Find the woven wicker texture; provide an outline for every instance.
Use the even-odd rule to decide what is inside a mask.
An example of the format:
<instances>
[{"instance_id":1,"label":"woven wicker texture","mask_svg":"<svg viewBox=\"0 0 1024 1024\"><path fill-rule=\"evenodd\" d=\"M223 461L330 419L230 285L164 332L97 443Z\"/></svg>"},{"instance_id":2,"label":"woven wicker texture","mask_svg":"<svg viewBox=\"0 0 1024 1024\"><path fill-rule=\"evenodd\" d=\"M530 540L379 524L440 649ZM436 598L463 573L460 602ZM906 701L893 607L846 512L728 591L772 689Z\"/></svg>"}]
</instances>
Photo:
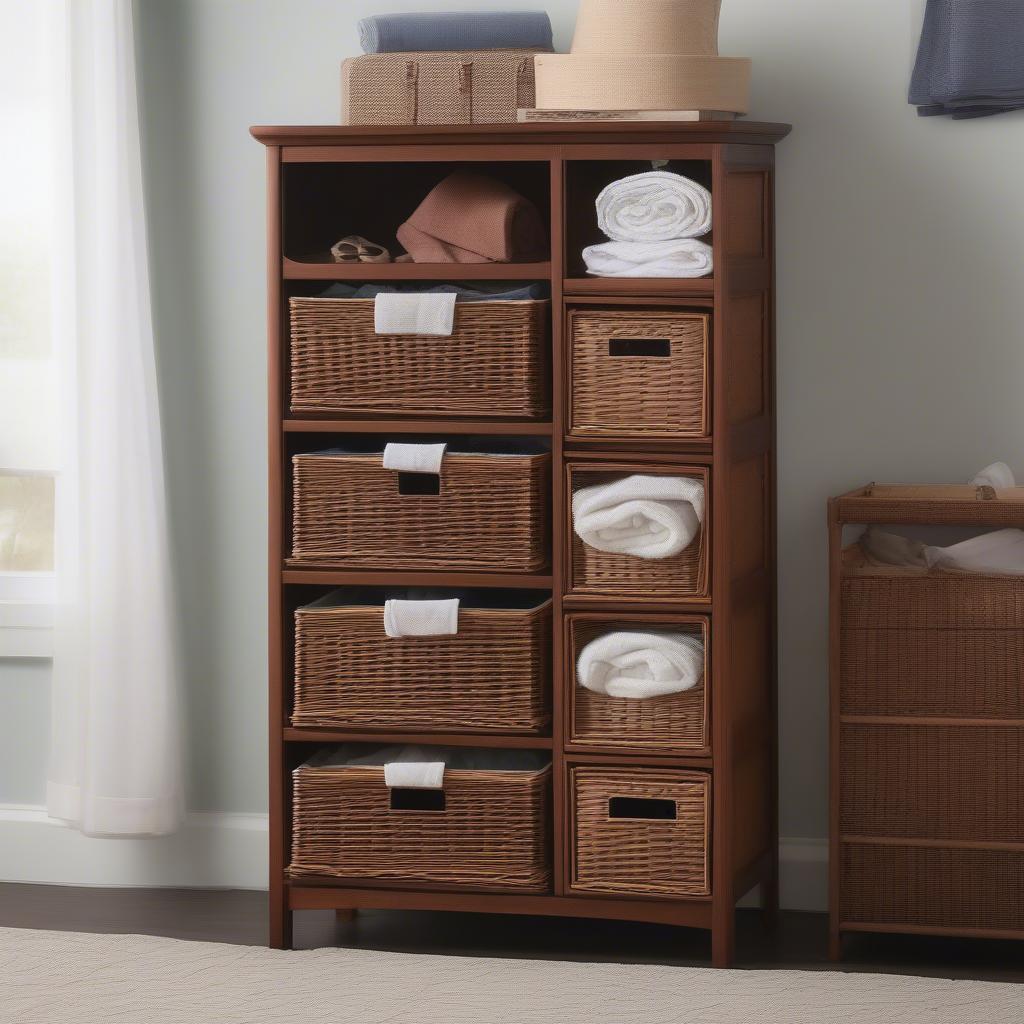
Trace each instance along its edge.
<instances>
[{"instance_id":1,"label":"woven wicker texture","mask_svg":"<svg viewBox=\"0 0 1024 1024\"><path fill-rule=\"evenodd\" d=\"M417 415L541 417L548 411L547 330L550 303L546 300L457 303L452 337L377 335L374 329L374 300L303 298L290 299L291 408L295 412L361 412Z\"/></svg>"},{"instance_id":2,"label":"woven wicker texture","mask_svg":"<svg viewBox=\"0 0 1024 1024\"><path fill-rule=\"evenodd\" d=\"M342 65L342 122L354 125L387 125L501 123L517 121L517 109L535 106L534 50L494 50L490 51L381 53L363 55L345 60Z\"/></svg>"},{"instance_id":3,"label":"woven wicker texture","mask_svg":"<svg viewBox=\"0 0 1024 1024\"><path fill-rule=\"evenodd\" d=\"M708 595L708 570L706 553L710 515L706 512L703 529L693 542L678 555L661 559L648 559L600 551L585 544L570 526L571 562L567 593L574 595L616 596L624 600L656 602L675 601L680 602L705 600ZM593 471L569 466L569 493L585 487L619 478L631 472L654 473L697 477L703 480L706 495L710 495L707 470L703 468L637 466L626 472Z\"/></svg>"},{"instance_id":4,"label":"woven wicker texture","mask_svg":"<svg viewBox=\"0 0 1024 1024\"><path fill-rule=\"evenodd\" d=\"M570 768L573 847L571 889L594 892L647 894L666 896L701 896L710 893L709 865L710 777L698 772L611 766ZM675 820L653 820L611 817L609 801L613 798L669 800L676 804Z\"/></svg>"},{"instance_id":5,"label":"woven wicker texture","mask_svg":"<svg viewBox=\"0 0 1024 1024\"><path fill-rule=\"evenodd\" d=\"M710 317L705 314L628 310L576 309L568 314L571 378L569 432L571 436L639 438L689 439L708 437L708 367L707 352ZM609 342L637 340L669 342L668 355L617 355Z\"/></svg>"},{"instance_id":6,"label":"woven wicker texture","mask_svg":"<svg viewBox=\"0 0 1024 1024\"><path fill-rule=\"evenodd\" d=\"M439 495L399 494L397 474L383 468L381 455L298 455L293 458L293 564L298 564L508 572L534 572L547 565L549 544L550 455L480 455L455 453L444 456Z\"/></svg>"},{"instance_id":7,"label":"woven wicker texture","mask_svg":"<svg viewBox=\"0 0 1024 1024\"><path fill-rule=\"evenodd\" d=\"M1024 517L1024 487L996 490L986 486L960 485L897 485L871 484L838 498L838 508L841 522L857 523L911 524L1019 526Z\"/></svg>"},{"instance_id":8,"label":"woven wicker texture","mask_svg":"<svg viewBox=\"0 0 1024 1024\"><path fill-rule=\"evenodd\" d=\"M1007 726L927 726L846 724L841 727L840 830L844 835L969 840L979 842L1021 842L1024 837L1024 727Z\"/></svg>"},{"instance_id":9,"label":"woven wicker texture","mask_svg":"<svg viewBox=\"0 0 1024 1024\"><path fill-rule=\"evenodd\" d=\"M446 770L444 781L445 810L441 811L393 811L382 767L356 766L302 766L294 772L292 862L288 872L293 878L328 876L340 878L402 880L452 884L472 888L544 892L550 884L548 812L551 768L535 771Z\"/></svg>"},{"instance_id":10,"label":"woven wicker texture","mask_svg":"<svg viewBox=\"0 0 1024 1024\"><path fill-rule=\"evenodd\" d=\"M1024 851L957 849L896 845L848 844L842 845L840 917L843 922L902 924L939 928L1012 930L1024 932Z\"/></svg>"},{"instance_id":11,"label":"woven wicker texture","mask_svg":"<svg viewBox=\"0 0 1024 1024\"><path fill-rule=\"evenodd\" d=\"M570 676L572 691L570 727L571 743L583 746L644 749L672 752L707 748L708 743L708 716L706 680L693 689L665 696L641 700L612 697L581 687L573 671ZM596 637L617 630L687 633L701 637L708 651L708 628L706 620L647 626L639 622L594 621L569 615L567 619L568 643L574 669L582 649Z\"/></svg>"},{"instance_id":12,"label":"woven wicker texture","mask_svg":"<svg viewBox=\"0 0 1024 1024\"><path fill-rule=\"evenodd\" d=\"M460 607L457 635L390 638L384 632L382 606L300 607L295 614L295 683L292 722L298 726L347 727L461 731L538 733L550 719L551 600L533 609L501 609Z\"/></svg>"}]
</instances>

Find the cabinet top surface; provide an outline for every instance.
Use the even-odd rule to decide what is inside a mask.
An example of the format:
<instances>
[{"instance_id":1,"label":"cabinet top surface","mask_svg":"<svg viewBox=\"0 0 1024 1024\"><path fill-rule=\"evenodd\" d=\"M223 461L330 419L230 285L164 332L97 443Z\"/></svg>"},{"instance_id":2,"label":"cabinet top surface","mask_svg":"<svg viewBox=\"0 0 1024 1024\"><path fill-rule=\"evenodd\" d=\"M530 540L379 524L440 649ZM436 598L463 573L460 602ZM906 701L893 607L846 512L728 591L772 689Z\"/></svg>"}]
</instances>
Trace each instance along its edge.
<instances>
[{"instance_id":1,"label":"cabinet top surface","mask_svg":"<svg viewBox=\"0 0 1024 1024\"><path fill-rule=\"evenodd\" d=\"M453 144L522 143L547 144L649 142L687 143L720 143L772 145L784 138L792 128L789 124L736 120L693 122L553 122L522 124L427 125L375 126L324 125L304 126L254 126L249 130L257 140L268 146L348 146L402 144Z\"/></svg>"}]
</instances>

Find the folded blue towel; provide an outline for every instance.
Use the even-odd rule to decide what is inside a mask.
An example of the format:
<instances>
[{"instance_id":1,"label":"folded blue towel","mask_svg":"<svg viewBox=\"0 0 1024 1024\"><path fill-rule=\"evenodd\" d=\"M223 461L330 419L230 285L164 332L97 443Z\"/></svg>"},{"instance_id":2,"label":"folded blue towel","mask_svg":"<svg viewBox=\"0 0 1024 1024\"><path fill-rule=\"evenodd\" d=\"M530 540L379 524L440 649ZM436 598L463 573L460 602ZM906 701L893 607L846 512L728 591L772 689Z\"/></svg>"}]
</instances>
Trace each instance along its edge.
<instances>
[{"instance_id":1,"label":"folded blue towel","mask_svg":"<svg viewBox=\"0 0 1024 1024\"><path fill-rule=\"evenodd\" d=\"M955 119L979 117L1021 108L1024 103L1024 17L1020 0L928 0L919 48L910 87L909 100L923 116L950 114Z\"/></svg>"},{"instance_id":2,"label":"folded blue towel","mask_svg":"<svg viewBox=\"0 0 1024 1024\"><path fill-rule=\"evenodd\" d=\"M543 11L455 12L375 15L359 20L358 27L363 52L368 54L394 52L483 50L488 49L525 49L552 50L552 31L548 14Z\"/></svg>"},{"instance_id":3,"label":"folded blue towel","mask_svg":"<svg viewBox=\"0 0 1024 1024\"><path fill-rule=\"evenodd\" d=\"M544 282L510 286L481 286L454 284L441 284L429 287L410 285L397 286L376 284L353 285L345 283L336 283L329 286L319 297L351 299L369 299L383 293L456 293L456 302L503 301L512 301L546 299L550 297L549 286Z\"/></svg>"}]
</instances>

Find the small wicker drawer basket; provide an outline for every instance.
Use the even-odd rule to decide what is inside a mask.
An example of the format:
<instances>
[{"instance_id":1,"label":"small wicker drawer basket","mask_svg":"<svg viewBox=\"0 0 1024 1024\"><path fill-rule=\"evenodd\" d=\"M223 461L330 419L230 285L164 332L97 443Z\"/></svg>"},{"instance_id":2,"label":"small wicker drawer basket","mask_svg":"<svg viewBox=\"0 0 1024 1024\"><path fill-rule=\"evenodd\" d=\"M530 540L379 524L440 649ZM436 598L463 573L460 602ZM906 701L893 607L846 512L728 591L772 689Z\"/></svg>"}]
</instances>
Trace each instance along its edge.
<instances>
[{"instance_id":1,"label":"small wicker drawer basket","mask_svg":"<svg viewBox=\"0 0 1024 1024\"><path fill-rule=\"evenodd\" d=\"M290 303L291 410L298 413L352 412L397 415L540 418L549 411L547 341L549 300L463 302L456 305L454 331L451 337L375 334L373 299L291 298Z\"/></svg>"},{"instance_id":2,"label":"small wicker drawer basket","mask_svg":"<svg viewBox=\"0 0 1024 1024\"><path fill-rule=\"evenodd\" d=\"M571 660L566 675L572 686L569 705L570 743L579 747L686 753L703 752L709 748L709 720L707 694L708 671L706 665L704 681L694 688L674 694L646 699L627 699L594 692L579 685L575 670L580 653L589 642L599 636L616 630L687 633L700 637L708 651L708 620L700 617L602 616L598 614L579 613L566 616L566 650Z\"/></svg>"},{"instance_id":3,"label":"small wicker drawer basket","mask_svg":"<svg viewBox=\"0 0 1024 1024\"><path fill-rule=\"evenodd\" d=\"M410 478L427 474L403 474L384 468L381 452L355 454L335 452L296 455L293 459L293 520L291 565L511 572L536 572L548 564L549 548L550 453L536 449L517 453L447 453L431 493Z\"/></svg>"},{"instance_id":4,"label":"small wicker drawer basket","mask_svg":"<svg viewBox=\"0 0 1024 1024\"><path fill-rule=\"evenodd\" d=\"M433 884L469 889L539 893L550 889L549 818L551 768L539 756L527 759L527 752L516 752L528 766L521 769L446 768L442 790L388 789L383 765L333 763L336 756L318 757L293 772L293 824L290 875L293 879L330 877L357 883L370 880ZM431 759L448 760L446 756L427 751ZM475 761L487 762L487 752L480 751Z\"/></svg>"},{"instance_id":5,"label":"small wicker drawer basket","mask_svg":"<svg viewBox=\"0 0 1024 1024\"><path fill-rule=\"evenodd\" d=\"M685 897L710 895L710 776L700 772L647 768L572 766L569 771L572 836L571 888L575 891Z\"/></svg>"},{"instance_id":6,"label":"small wicker drawer basket","mask_svg":"<svg viewBox=\"0 0 1024 1024\"><path fill-rule=\"evenodd\" d=\"M550 722L551 600L512 592L492 597L493 592L432 594L428 596L461 597L456 635L389 637L384 630L384 599L424 596L405 592L371 593L336 591L316 603L298 608L295 614L295 678L292 722L295 726L371 729L460 731L537 734Z\"/></svg>"},{"instance_id":7,"label":"small wicker drawer basket","mask_svg":"<svg viewBox=\"0 0 1024 1024\"><path fill-rule=\"evenodd\" d=\"M570 496L582 488L605 483L633 474L683 476L698 479L703 483L705 495L704 527L696 538L679 554L661 559L646 559L630 555L602 551L585 544L573 529L570 506L567 523L568 537L567 593L575 597L616 597L624 602L689 603L705 601L709 593L708 552L709 548L710 500L709 473L707 467L648 465L617 463L567 464L567 492Z\"/></svg>"},{"instance_id":8,"label":"small wicker drawer basket","mask_svg":"<svg viewBox=\"0 0 1024 1024\"><path fill-rule=\"evenodd\" d=\"M708 349L710 318L707 314L650 310L598 309L570 309L567 321L570 353L568 435L580 438L695 440L710 436Z\"/></svg>"}]
</instances>

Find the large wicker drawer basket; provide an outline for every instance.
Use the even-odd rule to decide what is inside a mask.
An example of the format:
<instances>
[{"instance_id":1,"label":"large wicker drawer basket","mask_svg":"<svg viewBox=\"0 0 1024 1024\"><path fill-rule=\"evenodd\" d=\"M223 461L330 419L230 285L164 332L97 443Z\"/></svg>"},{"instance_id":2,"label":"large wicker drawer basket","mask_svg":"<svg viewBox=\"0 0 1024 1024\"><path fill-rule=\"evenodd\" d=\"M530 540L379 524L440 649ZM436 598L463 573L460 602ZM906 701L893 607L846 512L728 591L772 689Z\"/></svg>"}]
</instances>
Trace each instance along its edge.
<instances>
[{"instance_id":1,"label":"large wicker drawer basket","mask_svg":"<svg viewBox=\"0 0 1024 1024\"><path fill-rule=\"evenodd\" d=\"M569 770L572 841L571 888L576 891L686 897L710 895L710 776L700 772L666 769L607 766L573 766Z\"/></svg>"},{"instance_id":2,"label":"large wicker drawer basket","mask_svg":"<svg viewBox=\"0 0 1024 1024\"><path fill-rule=\"evenodd\" d=\"M570 658L567 675L571 682L570 713L570 742L579 747L609 747L645 751L692 753L709 749L709 703L707 699L707 665L701 684L679 693L645 699L613 697L580 686L576 671L579 655L586 645L599 636L616 631L685 633L699 637L708 651L708 620L697 617L653 620L639 616L626 617L584 613L566 615L566 649Z\"/></svg>"},{"instance_id":3,"label":"large wicker drawer basket","mask_svg":"<svg viewBox=\"0 0 1024 1024\"><path fill-rule=\"evenodd\" d=\"M494 891L545 892L550 888L549 819L551 769L541 752L514 752L526 767L520 769L446 768L442 790L388 789L383 765L336 764L337 755L316 758L293 772L293 825L290 875L293 879L331 877L353 882L380 880L433 884ZM428 749L422 753L426 759L450 760L445 754ZM472 751L478 764L497 752Z\"/></svg>"},{"instance_id":4,"label":"large wicker drawer basket","mask_svg":"<svg viewBox=\"0 0 1024 1024\"><path fill-rule=\"evenodd\" d=\"M384 468L381 452L352 454L333 451L293 457L293 505L292 564L355 567L535 573L547 565L549 549L550 453L536 449L522 453L446 453L434 493L424 493L407 475Z\"/></svg>"},{"instance_id":5,"label":"large wicker drawer basket","mask_svg":"<svg viewBox=\"0 0 1024 1024\"><path fill-rule=\"evenodd\" d=\"M550 720L551 600L531 593L475 592L433 594L399 591L365 593L340 590L295 612L295 680L292 722L295 726L377 729L539 733ZM425 597L460 597L456 635L390 637L384 632L384 598L414 599Z\"/></svg>"},{"instance_id":6,"label":"large wicker drawer basket","mask_svg":"<svg viewBox=\"0 0 1024 1024\"><path fill-rule=\"evenodd\" d=\"M548 413L548 361L546 347L550 302L545 300L457 302L452 337L375 334L373 299L292 298L290 302L290 352L291 408L293 412L379 413L396 415L539 418Z\"/></svg>"},{"instance_id":7,"label":"large wicker drawer basket","mask_svg":"<svg viewBox=\"0 0 1024 1024\"><path fill-rule=\"evenodd\" d=\"M710 510L709 470L705 467L596 463L576 463L567 465L567 492L571 495L582 488L605 483L634 474L660 474L690 477L701 480L704 487L706 508L703 528L695 539L679 554L661 559L645 559L626 554L605 552L588 545L573 530L570 510L567 524L569 557L567 592L574 597L616 597L624 602L659 603L686 603L706 600L709 593L709 567L708 563Z\"/></svg>"}]
</instances>

